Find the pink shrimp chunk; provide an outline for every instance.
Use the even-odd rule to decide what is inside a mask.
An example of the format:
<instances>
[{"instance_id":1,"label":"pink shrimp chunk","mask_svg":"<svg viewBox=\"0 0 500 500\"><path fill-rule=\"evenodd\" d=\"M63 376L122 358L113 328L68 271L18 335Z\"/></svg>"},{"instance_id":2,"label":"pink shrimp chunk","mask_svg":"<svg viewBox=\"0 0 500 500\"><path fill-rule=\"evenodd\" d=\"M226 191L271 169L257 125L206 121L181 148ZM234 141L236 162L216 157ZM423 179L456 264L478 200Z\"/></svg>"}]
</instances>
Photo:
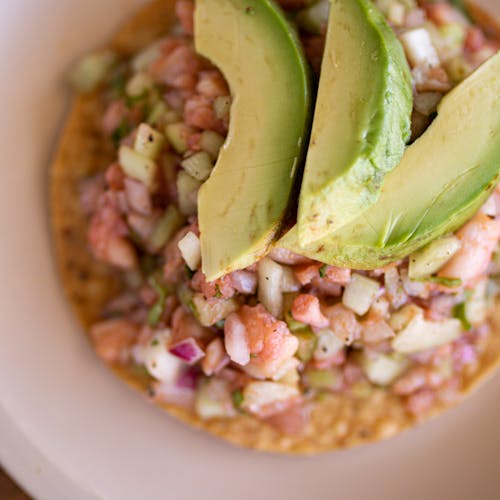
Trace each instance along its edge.
<instances>
[{"instance_id":1,"label":"pink shrimp chunk","mask_svg":"<svg viewBox=\"0 0 500 500\"><path fill-rule=\"evenodd\" d=\"M107 363L113 364L126 362L129 355L129 348L138 335L139 331L138 327L133 323L124 319L112 319L99 322L92 325L90 332L97 354Z\"/></svg>"},{"instance_id":2,"label":"pink shrimp chunk","mask_svg":"<svg viewBox=\"0 0 500 500\"><path fill-rule=\"evenodd\" d=\"M305 294L301 294L296 297L293 302L291 312L292 310L292 315L296 321L302 322L318 328L323 328L329 326L329 320L321 312L319 299L313 295Z\"/></svg>"},{"instance_id":3,"label":"pink shrimp chunk","mask_svg":"<svg viewBox=\"0 0 500 500\"><path fill-rule=\"evenodd\" d=\"M457 237L460 239L462 247L444 267L439 271L439 276L457 278L461 279L464 285L469 284L486 272L492 254L497 245L500 238L500 220L491 218L483 213L479 213L457 232Z\"/></svg>"},{"instance_id":4,"label":"pink shrimp chunk","mask_svg":"<svg viewBox=\"0 0 500 500\"><path fill-rule=\"evenodd\" d=\"M127 226L120 214L118 204L118 199L113 197L109 191L100 201L101 202L98 210L91 219L88 230L88 239L92 252L96 258L112 265L123 269L127 269L136 267L138 262L136 250L133 245L126 237L128 230Z\"/></svg>"},{"instance_id":5,"label":"pink shrimp chunk","mask_svg":"<svg viewBox=\"0 0 500 500\"><path fill-rule=\"evenodd\" d=\"M231 339L244 337L248 350L249 361L245 366L245 371L257 378L271 378L292 358L298 347L298 339L290 333L285 323L276 319L260 304L254 307L244 305L238 312L226 319L225 335L231 335ZM226 347L230 356L232 348L228 348L226 340ZM237 352L242 355L242 361L244 354L243 350Z\"/></svg>"}]
</instances>

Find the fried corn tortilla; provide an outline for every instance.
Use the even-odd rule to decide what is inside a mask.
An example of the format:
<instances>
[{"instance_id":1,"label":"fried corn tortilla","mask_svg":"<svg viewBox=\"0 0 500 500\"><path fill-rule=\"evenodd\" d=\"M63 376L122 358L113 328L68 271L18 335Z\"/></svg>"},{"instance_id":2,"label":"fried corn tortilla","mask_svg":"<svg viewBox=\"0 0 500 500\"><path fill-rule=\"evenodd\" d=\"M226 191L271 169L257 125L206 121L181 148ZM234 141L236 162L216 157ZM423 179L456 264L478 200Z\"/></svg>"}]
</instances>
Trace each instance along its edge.
<instances>
[{"instance_id":1,"label":"fried corn tortilla","mask_svg":"<svg viewBox=\"0 0 500 500\"><path fill-rule=\"evenodd\" d=\"M76 314L85 329L98 319L104 303L120 289L118 277L106 266L98 263L88 251L86 241L87 218L82 212L79 199L78 185L81 180L102 169L112 160L115 153L111 144L101 133L101 119L103 111L99 94L95 93L75 97L52 165L50 194L55 245L59 271L65 291ZM237 445L265 451L296 454L312 454L330 450L341 449L390 437L419 423L405 409L401 398L382 388L373 389L351 396L331 394L314 403L311 409L311 419L305 433L299 436L286 436L277 432L273 427L255 418L243 415L228 419L201 420L195 413L173 405L161 405L170 415ZM159 36L167 33L174 22L173 0L156 0L146 6L119 30L109 45L113 50L124 55L132 54ZM463 379L461 392L464 396L489 376L500 362L500 310L493 319L493 331L476 371ZM149 379L137 374L136 370L117 366L114 373L146 396ZM446 406L441 403L433 406L429 417L445 410Z\"/></svg>"}]
</instances>

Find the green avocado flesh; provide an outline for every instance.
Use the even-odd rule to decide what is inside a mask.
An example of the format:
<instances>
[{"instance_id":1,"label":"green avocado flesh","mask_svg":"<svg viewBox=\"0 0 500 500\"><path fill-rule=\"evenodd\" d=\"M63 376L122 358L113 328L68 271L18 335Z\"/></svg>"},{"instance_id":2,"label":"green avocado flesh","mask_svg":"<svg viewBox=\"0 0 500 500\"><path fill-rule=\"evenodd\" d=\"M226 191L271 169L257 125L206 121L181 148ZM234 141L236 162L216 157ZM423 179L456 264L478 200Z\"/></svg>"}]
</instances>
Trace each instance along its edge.
<instances>
[{"instance_id":1,"label":"green avocado flesh","mask_svg":"<svg viewBox=\"0 0 500 500\"><path fill-rule=\"evenodd\" d=\"M411 75L402 47L382 15L369 0L332 0L327 34L312 130L300 196L298 214L298 230L301 244L308 244L343 226L358 216L376 202L386 174L396 166L403 155L405 144L410 136L412 101Z\"/></svg>"},{"instance_id":2,"label":"green avocado flesh","mask_svg":"<svg viewBox=\"0 0 500 500\"><path fill-rule=\"evenodd\" d=\"M303 153L309 122L310 93L308 67L298 38L279 8L271 0L197 0L195 12L195 43L197 51L206 57L223 72L229 84L233 98L228 136L210 177L201 187L198 199L198 211L201 240L203 270L208 280L213 280L229 272L252 264L265 253L281 229Z\"/></svg>"},{"instance_id":3,"label":"green avocado flesh","mask_svg":"<svg viewBox=\"0 0 500 500\"><path fill-rule=\"evenodd\" d=\"M438 109L438 115L424 134L406 150L400 165L386 177L379 200L365 213L338 231L304 248L298 245L297 228L293 229L280 240L277 245L326 263L346 267L361 269L373 269L403 258L432 240L459 227L475 214L497 184L500 170L500 53L497 53L443 99Z\"/></svg>"}]
</instances>

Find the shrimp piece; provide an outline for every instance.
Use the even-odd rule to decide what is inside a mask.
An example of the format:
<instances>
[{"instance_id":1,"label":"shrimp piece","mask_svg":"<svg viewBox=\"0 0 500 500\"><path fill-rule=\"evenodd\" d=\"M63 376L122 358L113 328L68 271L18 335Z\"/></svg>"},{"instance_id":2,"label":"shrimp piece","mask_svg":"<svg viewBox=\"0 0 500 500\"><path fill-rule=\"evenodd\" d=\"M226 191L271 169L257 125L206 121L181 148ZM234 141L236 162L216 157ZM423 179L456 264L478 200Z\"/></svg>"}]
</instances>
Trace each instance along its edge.
<instances>
[{"instance_id":1,"label":"shrimp piece","mask_svg":"<svg viewBox=\"0 0 500 500\"><path fill-rule=\"evenodd\" d=\"M494 219L482 213L479 213L456 233L457 236L461 242L461 247L448 263L444 266L438 274L443 277L448 277L459 278L465 286L471 283L485 272L491 259L492 254L498 244L500 237L500 220Z\"/></svg>"},{"instance_id":2,"label":"shrimp piece","mask_svg":"<svg viewBox=\"0 0 500 500\"><path fill-rule=\"evenodd\" d=\"M170 50L170 47L165 50L161 58L151 65L149 72L153 79L157 81L178 89L194 91L197 83L197 75L203 66L203 62L193 49L186 42L178 41L176 47Z\"/></svg>"},{"instance_id":3,"label":"shrimp piece","mask_svg":"<svg viewBox=\"0 0 500 500\"><path fill-rule=\"evenodd\" d=\"M294 269L295 277L303 287L304 286L310 283L314 278L319 277L319 270L322 265L319 263L311 263L309 264L305 264L297 266Z\"/></svg>"},{"instance_id":4,"label":"shrimp piece","mask_svg":"<svg viewBox=\"0 0 500 500\"><path fill-rule=\"evenodd\" d=\"M206 299L216 298L222 298L226 299L230 298L236 293L232 283L230 275L225 275L215 281L207 282L205 275L200 269L194 275L191 282L191 285L194 290L202 293Z\"/></svg>"},{"instance_id":5,"label":"shrimp piece","mask_svg":"<svg viewBox=\"0 0 500 500\"><path fill-rule=\"evenodd\" d=\"M165 258L165 264L163 268L163 273L165 280L168 284L177 284L185 271L185 262L179 249L178 244L181 239L189 232L192 232L199 236L199 231L196 224L192 224L185 227L178 231L176 235L168 242L163 253Z\"/></svg>"},{"instance_id":6,"label":"shrimp piece","mask_svg":"<svg viewBox=\"0 0 500 500\"><path fill-rule=\"evenodd\" d=\"M200 364L205 375L210 376L219 372L228 364L230 360L224 348L222 340L217 337L207 345L205 356Z\"/></svg>"},{"instance_id":7,"label":"shrimp piece","mask_svg":"<svg viewBox=\"0 0 500 500\"><path fill-rule=\"evenodd\" d=\"M293 318L297 321L319 328L324 328L328 326L329 322L328 318L323 315L320 308L320 303L318 298L309 294L301 294L294 299L291 310Z\"/></svg>"},{"instance_id":8,"label":"shrimp piece","mask_svg":"<svg viewBox=\"0 0 500 500\"><path fill-rule=\"evenodd\" d=\"M324 314L329 320L329 324L331 329L336 336L343 340L346 345L349 345L360 338L362 329L361 325L357 320L354 312L340 304L337 304L324 309Z\"/></svg>"},{"instance_id":9,"label":"shrimp piece","mask_svg":"<svg viewBox=\"0 0 500 500\"><path fill-rule=\"evenodd\" d=\"M200 94L206 97L210 98L214 98L222 96L229 96L229 89L226 82L220 72L216 70L211 70L209 71L204 71L200 73L198 83L196 87L196 91Z\"/></svg>"},{"instance_id":10,"label":"shrimp piece","mask_svg":"<svg viewBox=\"0 0 500 500\"><path fill-rule=\"evenodd\" d=\"M239 338L243 335L243 339L247 344L250 360L245 366L245 371L255 378L272 378L289 359L293 357L298 347L298 339L290 333L286 324L273 316L260 304L254 307L244 305L235 315L236 321L226 319L225 330L225 336ZM231 328L235 328L238 330L233 332Z\"/></svg>"},{"instance_id":11,"label":"shrimp piece","mask_svg":"<svg viewBox=\"0 0 500 500\"><path fill-rule=\"evenodd\" d=\"M194 35L194 2L191 0L177 0L175 7L175 12L185 32L189 35Z\"/></svg>"},{"instance_id":12,"label":"shrimp piece","mask_svg":"<svg viewBox=\"0 0 500 500\"><path fill-rule=\"evenodd\" d=\"M426 369L422 367L416 367L408 372L403 376L397 380L394 384L392 388L393 392L398 395L409 395L422 388L427 384L428 377L428 373Z\"/></svg>"},{"instance_id":13,"label":"shrimp piece","mask_svg":"<svg viewBox=\"0 0 500 500\"><path fill-rule=\"evenodd\" d=\"M210 129L225 134L226 132L225 128L221 120L216 117L214 109L211 100L205 96L197 94L186 100L184 111L184 120L188 125L200 128L201 129Z\"/></svg>"},{"instance_id":14,"label":"shrimp piece","mask_svg":"<svg viewBox=\"0 0 500 500\"><path fill-rule=\"evenodd\" d=\"M125 237L128 235L128 228L121 215L117 206L117 201L111 194L111 192L107 192L101 199L99 209L91 218L88 230L88 239L92 252L97 259L123 269L128 269L135 268L138 263L137 253L135 248L131 242Z\"/></svg>"},{"instance_id":15,"label":"shrimp piece","mask_svg":"<svg viewBox=\"0 0 500 500\"><path fill-rule=\"evenodd\" d=\"M172 318L172 334L171 343L175 344L190 337L199 340L203 340L211 335L211 331L199 324L195 317L185 310L183 306L179 306L173 313Z\"/></svg>"},{"instance_id":16,"label":"shrimp piece","mask_svg":"<svg viewBox=\"0 0 500 500\"><path fill-rule=\"evenodd\" d=\"M287 249L278 247L273 249L267 256L276 262L282 264L287 265L291 265L308 264L313 263L313 261L303 256L297 254Z\"/></svg>"},{"instance_id":17,"label":"shrimp piece","mask_svg":"<svg viewBox=\"0 0 500 500\"><path fill-rule=\"evenodd\" d=\"M103 117L101 126L104 133L109 136L119 127L122 122L127 116L128 112L126 104L123 100L118 100L110 103L105 112Z\"/></svg>"},{"instance_id":18,"label":"shrimp piece","mask_svg":"<svg viewBox=\"0 0 500 500\"><path fill-rule=\"evenodd\" d=\"M139 328L133 323L125 319L112 319L99 322L92 325L90 329L90 334L93 341L96 352L101 359L110 364L118 364L125 363L128 359L130 355L130 347L139 334Z\"/></svg>"},{"instance_id":19,"label":"shrimp piece","mask_svg":"<svg viewBox=\"0 0 500 500\"><path fill-rule=\"evenodd\" d=\"M332 266L327 266L324 275L325 279L333 283L342 285L346 285L350 282L351 276L351 270L348 268L343 268Z\"/></svg>"}]
</instances>

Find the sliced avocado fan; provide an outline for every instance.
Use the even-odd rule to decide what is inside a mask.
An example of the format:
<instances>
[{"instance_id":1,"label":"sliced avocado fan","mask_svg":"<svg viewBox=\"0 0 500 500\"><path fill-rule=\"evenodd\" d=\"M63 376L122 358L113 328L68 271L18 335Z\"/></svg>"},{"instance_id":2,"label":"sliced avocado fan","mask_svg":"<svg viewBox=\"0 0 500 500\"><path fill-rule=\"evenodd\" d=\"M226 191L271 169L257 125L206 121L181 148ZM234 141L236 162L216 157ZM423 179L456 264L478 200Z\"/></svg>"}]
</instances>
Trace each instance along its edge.
<instances>
[{"instance_id":1,"label":"sliced avocado fan","mask_svg":"<svg viewBox=\"0 0 500 500\"><path fill-rule=\"evenodd\" d=\"M500 172L500 53L497 53L441 100L437 116L430 126L417 141L407 148L399 166L387 176L377 203L368 211L338 231L304 248L298 244L297 228L293 229L282 238L277 245L329 264L360 269L373 269L405 257L434 239L457 229L476 213L498 183Z\"/></svg>"},{"instance_id":2,"label":"sliced avocado fan","mask_svg":"<svg viewBox=\"0 0 500 500\"><path fill-rule=\"evenodd\" d=\"M230 112L229 133L210 177L201 187L198 199L198 208L203 270L208 280L213 280L231 271L249 266L265 254L273 240L280 231L302 157L308 131L310 110L310 93L308 67L298 38L279 7L270 0L197 0L195 12L195 43L197 51L206 57L223 72L229 84L233 100Z\"/></svg>"},{"instance_id":3,"label":"sliced avocado fan","mask_svg":"<svg viewBox=\"0 0 500 500\"><path fill-rule=\"evenodd\" d=\"M393 31L370 0L332 0L310 143L307 154L298 210L298 231L300 243L306 246L350 222L376 202L386 175L399 163L410 135L412 104L411 75L403 50Z\"/></svg>"}]
</instances>

